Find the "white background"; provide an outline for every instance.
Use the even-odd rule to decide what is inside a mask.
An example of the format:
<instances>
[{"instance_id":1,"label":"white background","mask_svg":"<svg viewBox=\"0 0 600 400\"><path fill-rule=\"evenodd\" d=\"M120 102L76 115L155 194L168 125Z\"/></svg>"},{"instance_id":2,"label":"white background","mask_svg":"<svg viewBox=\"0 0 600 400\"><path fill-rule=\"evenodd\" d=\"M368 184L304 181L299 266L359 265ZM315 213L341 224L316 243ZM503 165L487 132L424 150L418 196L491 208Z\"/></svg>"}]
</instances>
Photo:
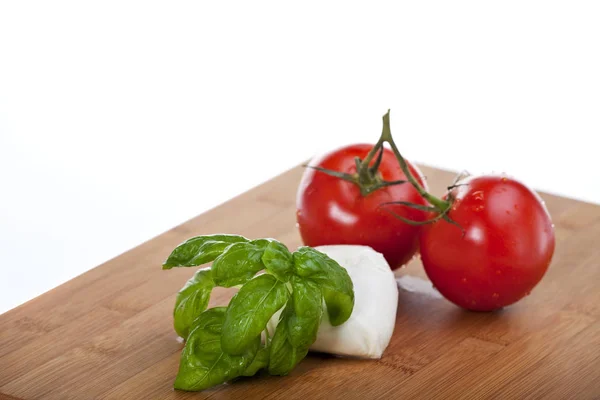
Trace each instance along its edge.
<instances>
[{"instance_id":1,"label":"white background","mask_svg":"<svg viewBox=\"0 0 600 400\"><path fill-rule=\"evenodd\" d=\"M381 114L392 108L392 129L405 155L414 161L473 173L497 171L512 174L535 188L600 203L600 176L595 141L600 132L600 3L595 1L413 2L247 2L7 1L0 3L0 313L7 310L256 185L322 151L348 143L376 141L381 129Z\"/></svg>"}]
</instances>

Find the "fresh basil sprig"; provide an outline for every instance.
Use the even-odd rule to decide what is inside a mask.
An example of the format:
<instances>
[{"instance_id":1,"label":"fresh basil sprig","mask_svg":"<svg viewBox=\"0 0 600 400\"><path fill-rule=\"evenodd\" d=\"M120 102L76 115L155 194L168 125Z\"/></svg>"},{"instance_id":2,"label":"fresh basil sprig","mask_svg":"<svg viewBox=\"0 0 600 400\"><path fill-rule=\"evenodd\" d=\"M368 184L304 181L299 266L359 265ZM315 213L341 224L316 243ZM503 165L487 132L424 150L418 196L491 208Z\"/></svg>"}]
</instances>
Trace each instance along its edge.
<instances>
[{"instance_id":1,"label":"fresh basil sprig","mask_svg":"<svg viewBox=\"0 0 600 400\"><path fill-rule=\"evenodd\" d=\"M340 325L350 318L354 305L353 284L346 270L326 255L310 247L302 247L292 253L281 243L272 239L250 240L241 236L221 234L195 237L176 247L163 265L163 269L198 266L213 261L212 267L199 269L177 295L174 312L174 326L177 333L186 340L174 386L178 389L192 391L203 390L241 376L253 376L263 368L273 375L286 375L307 355L309 348L315 341L325 306L331 325ZM240 286L239 290L227 307L217 307L206 310L212 289L217 286L228 287ZM271 339L266 328L268 321L281 309L280 321Z\"/></svg>"}]
</instances>

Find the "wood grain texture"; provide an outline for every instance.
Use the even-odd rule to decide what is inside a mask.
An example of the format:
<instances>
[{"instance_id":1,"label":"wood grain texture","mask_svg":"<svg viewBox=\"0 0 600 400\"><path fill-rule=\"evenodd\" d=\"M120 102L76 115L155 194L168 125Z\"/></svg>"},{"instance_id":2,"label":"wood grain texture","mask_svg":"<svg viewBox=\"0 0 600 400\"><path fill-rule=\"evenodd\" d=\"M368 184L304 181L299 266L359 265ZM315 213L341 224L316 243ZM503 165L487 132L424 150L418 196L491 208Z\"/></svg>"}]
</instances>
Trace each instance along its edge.
<instances>
[{"instance_id":1,"label":"wood grain texture","mask_svg":"<svg viewBox=\"0 0 600 400\"><path fill-rule=\"evenodd\" d=\"M600 235L600 206L542 194L556 224L557 245L553 262L545 278L532 294L517 304L497 313L475 313L463 311L428 290L409 291L401 285L394 336L382 360L373 361L344 359L313 353L287 377L262 376L240 380L199 393L176 392L172 388L182 346L172 327L172 309L177 291L193 273L192 269L161 270L160 264L176 245L194 235L222 232L241 234L252 238L275 237L293 248L301 244L295 226L295 194L302 170L295 168L260 186L163 234L31 301L0 316L0 399L225 399L238 398L275 399L279 398L300 399L440 398L513 399L600 399ZM454 175L448 172L423 167L431 188L438 195ZM426 278L419 261L415 260L396 274ZM233 290L217 289L211 299L211 305L226 304Z\"/></svg>"}]
</instances>

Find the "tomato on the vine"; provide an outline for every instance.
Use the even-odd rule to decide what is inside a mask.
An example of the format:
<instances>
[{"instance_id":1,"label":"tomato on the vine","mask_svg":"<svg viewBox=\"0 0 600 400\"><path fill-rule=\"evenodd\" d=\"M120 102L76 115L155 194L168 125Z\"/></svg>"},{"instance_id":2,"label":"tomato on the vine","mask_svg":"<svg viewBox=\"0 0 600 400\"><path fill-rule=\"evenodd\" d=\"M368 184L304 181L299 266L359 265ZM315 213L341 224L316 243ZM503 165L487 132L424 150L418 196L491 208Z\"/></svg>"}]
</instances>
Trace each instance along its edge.
<instances>
[{"instance_id":1,"label":"tomato on the vine","mask_svg":"<svg viewBox=\"0 0 600 400\"><path fill-rule=\"evenodd\" d=\"M554 228L549 214L543 202L535 192L517 180L504 176L488 176L470 177L451 186L445 198L441 199L430 194L418 169L403 158L391 135L388 112L383 118L383 131L376 146L354 145L341 148L315 160L304 173L297 197L297 221L303 241L310 246L333 244L360 244L369 246L383 254L392 268L397 268L408 262L420 247L421 259L428 277L443 296L460 307L480 311L492 311L517 302L529 293L543 278L551 262L555 245ZM391 149L383 147L387 142Z\"/></svg>"},{"instance_id":2,"label":"tomato on the vine","mask_svg":"<svg viewBox=\"0 0 600 400\"><path fill-rule=\"evenodd\" d=\"M382 140L376 145L356 144L340 148L313 160L303 175L297 195L297 222L303 242L309 246L336 244L356 244L369 246L383 254L392 269L400 267L409 261L418 249L419 226L410 225L396 218L392 213L411 220L422 221L427 218L427 212L398 205L381 206L390 201L405 201L424 205L428 204L411 184L399 182L407 179L391 150L383 147ZM421 172L415 166L410 165L411 172L424 185ZM355 161L357 157L363 162L362 166ZM377 159L373 155L377 151Z\"/></svg>"},{"instance_id":3,"label":"tomato on the vine","mask_svg":"<svg viewBox=\"0 0 600 400\"><path fill-rule=\"evenodd\" d=\"M444 297L463 308L479 311L491 311L514 303L528 294L540 281L546 272L552 259L555 245L554 229L548 212L543 202L536 193L515 179L503 176L481 176L467 178L456 185L449 193L450 207L447 211L447 217L456 224L441 219L434 223L425 225L420 236L420 250L423 265L430 280Z\"/></svg>"}]
</instances>

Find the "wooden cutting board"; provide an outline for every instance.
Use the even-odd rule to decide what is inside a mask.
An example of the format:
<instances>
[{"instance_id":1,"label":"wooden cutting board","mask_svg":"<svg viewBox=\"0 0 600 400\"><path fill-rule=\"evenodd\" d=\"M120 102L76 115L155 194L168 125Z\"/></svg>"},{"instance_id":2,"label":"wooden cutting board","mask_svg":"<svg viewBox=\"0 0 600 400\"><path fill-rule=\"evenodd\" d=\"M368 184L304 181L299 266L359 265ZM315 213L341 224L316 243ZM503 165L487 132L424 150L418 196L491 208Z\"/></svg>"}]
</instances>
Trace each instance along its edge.
<instances>
[{"instance_id":1,"label":"wooden cutting board","mask_svg":"<svg viewBox=\"0 0 600 400\"><path fill-rule=\"evenodd\" d=\"M552 195L543 196L556 224L557 246L553 263L541 284L523 301L496 313L477 313L463 311L436 295L429 285L410 285L410 278L401 278L399 305L394 336L383 358L377 361L344 359L321 355L310 355L287 377L257 377L242 380L199 393L178 392L172 389L182 345L172 327L172 310L176 292L193 273L194 269L161 270L161 263L175 246L191 236L221 232L241 234L251 238L275 237L293 248L301 244L295 225L295 194L302 170L296 168L155 238L35 299L0 316L0 399L236 399L393 398L600 399L600 207ZM451 173L423 167L433 193L442 193L443 185L453 179ZM426 278L417 259L396 274ZM218 289L211 300L212 305L226 304L232 292Z\"/></svg>"}]
</instances>

